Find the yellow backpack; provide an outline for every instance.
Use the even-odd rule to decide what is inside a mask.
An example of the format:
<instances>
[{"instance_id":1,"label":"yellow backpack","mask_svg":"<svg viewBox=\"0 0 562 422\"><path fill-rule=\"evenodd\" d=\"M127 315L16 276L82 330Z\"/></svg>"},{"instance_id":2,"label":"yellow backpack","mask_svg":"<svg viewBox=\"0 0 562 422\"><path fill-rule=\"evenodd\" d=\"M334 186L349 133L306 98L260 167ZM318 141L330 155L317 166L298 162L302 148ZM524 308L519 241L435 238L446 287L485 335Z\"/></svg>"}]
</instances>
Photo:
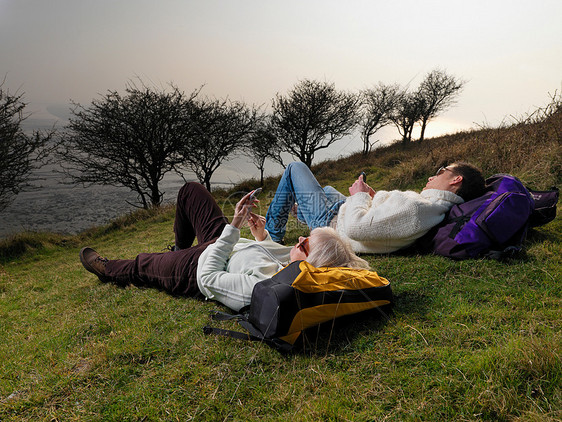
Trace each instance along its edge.
<instances>
[{"instance_id":1,"label":"yellow backpack","mask_svg":"<svg viewBox=\"0 0 562 422\"><path fill-rule=\"evenodd\" d=\"M393 300L389 281L372 271L338 267L325 267L317 268L304 261L295 261L269 279L260 282L254 287L249 308L237 315L229 315L217 312L213 317L218 320L235 319L247 330L249 334L209 327L204 327L204 332L251 340L264 342L281 351L290 351L304 330L344 316L391 305Z\"/></svg>"}]
</instances>

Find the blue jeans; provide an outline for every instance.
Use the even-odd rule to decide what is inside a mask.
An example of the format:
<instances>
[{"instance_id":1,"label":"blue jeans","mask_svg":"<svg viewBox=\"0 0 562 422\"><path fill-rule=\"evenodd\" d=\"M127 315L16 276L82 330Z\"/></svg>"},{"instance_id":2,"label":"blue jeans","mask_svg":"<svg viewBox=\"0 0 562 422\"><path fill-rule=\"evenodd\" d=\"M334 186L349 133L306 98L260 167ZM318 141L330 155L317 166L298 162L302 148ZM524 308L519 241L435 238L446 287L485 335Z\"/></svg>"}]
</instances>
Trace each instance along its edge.
<instances>
[{"instance_id":1,"label":"blue jeans","mask_svg":"<svg viewBox=\"0 0 562 422\"><path fill-rule=\"evenodd\" d=\"M340 207L346 200L345 196L331 186L321 187L308 167L303 162L292 162L286 168L280 181L273 199L266 214L266 228L274 241L281 241L285 235L287 222L291 209L295 202L298 204L297 215L298 219L306 223L310 229L327 226L337 213Z\"/></svg>"}]
</instances>

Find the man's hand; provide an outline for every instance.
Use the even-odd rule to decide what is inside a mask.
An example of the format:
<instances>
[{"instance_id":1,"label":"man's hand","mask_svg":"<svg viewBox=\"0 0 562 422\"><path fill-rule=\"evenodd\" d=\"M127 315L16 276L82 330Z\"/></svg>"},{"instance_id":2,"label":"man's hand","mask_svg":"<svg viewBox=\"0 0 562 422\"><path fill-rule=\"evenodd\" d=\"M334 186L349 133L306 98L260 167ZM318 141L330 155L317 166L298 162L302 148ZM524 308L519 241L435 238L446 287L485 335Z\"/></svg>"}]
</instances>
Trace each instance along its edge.
<instances>
[{"instance_id":1,"label":"man's hand","mask_svg":"<svg viewBox=\"0 0 562 422\"><path fill-rule=\"evenodd\" d=\"M248 221L250 230L253 235L257 241L262 241L266 239L267 235L267 231L265 230L266 218L260 215L255 214L251 212Z\"/></svg>"},{"instance_id":2,"label":"man's hand","mask_svg":"<svg viewBox=\"0 0 562 422\"><path fill-rule=\"evenodd\" d=\"M353 185L349 187L349 192L351 196L359 192L364 192L369 193L372 199L376 193L377 192L364 182L362 176L360 176L353 184Z\"/></svg>"}]
</instances>

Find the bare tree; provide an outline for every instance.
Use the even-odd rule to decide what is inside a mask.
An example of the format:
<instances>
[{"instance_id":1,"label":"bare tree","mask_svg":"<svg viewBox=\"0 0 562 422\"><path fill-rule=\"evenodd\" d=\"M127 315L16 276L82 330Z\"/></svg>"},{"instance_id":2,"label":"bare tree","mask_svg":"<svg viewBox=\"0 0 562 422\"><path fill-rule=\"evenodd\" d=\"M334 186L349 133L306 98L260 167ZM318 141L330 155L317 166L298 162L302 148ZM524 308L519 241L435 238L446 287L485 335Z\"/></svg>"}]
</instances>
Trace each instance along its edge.
<instances>
[{"instance_id":1,"label":"bare tree","mask_svg":"<svg viewBox=\"0 0 562 422\"><path fill-rule=\"evenodd\" d=\"M281 166L285 167L281 155L280 156L281 150L278 140L273 131L268 117L262 117L257 124L255 129L251 135L248 143L245 148L245 154L249 157L260 172L260 184L263 185L264 179L265 164L267 159L280 164Z\"/></svg>"},{"instance_id":2,"label":"bare tree","mask_svg":"<svg viewBox=\"0 0 562 422\"><path fill-rule=\"evenodd\" d=\"M334 84L307 80L302 80L285 96L277 95L273 102L272 125L276 135L280 141L283 150L293 155L309 166L312 164L315 152L328 147L341 138L351 133L357 124L358 97L354 94L337 91Z\"/></svg>"},{"instance_id":3,"label":"bare tree","mask_svg":"<svg viewBox=\"0 0 562 422\"><path fill-rule=\"evenodd\" d=\"M251 108L240 102L230 102L226 100L206 100L194 101L191 116L190 140L184 144L181 150L182 164L194 172L200 182L210 190L212 174L218 169L225 159L243 148L254 129L256 120L257 112L256 108Z\"/></svg>"},{"instance_id":4,"label":"bare tree","mask_svg":"<svg viewBox=\"0 0 562 422\"><path fill-rule=\"evenodd\" d=\"M373 88L365 90L361 92L361 119L359 123L363 145L363 149L362 153L366 155L370 152L375 143L370 141L371 136L375 134L380 129L392 123L392 115L400 98L400 88L398 84L388 85L380 83Z\"/></svg>"},{"instance_id":5,"label":"bare tree","mask_svg":"<svg viewBox=\"0 0 562 422\"><path fill-rule=\"evenodd\" d=\"M415 125L421 118L424 107L424 101L418 92L413 93L403 90L398 97L397 103L391 118L402 137L402 141L404 144L411 142L413 129Z\"/></svg>"},{"instance_id":6,"label":"bare tree","mask_svg":"<svg viewBox=\"0 0 562 422\"><path fill-rule=\"evenodd\" d=\"M23 100L23 94L17 94L13 95L3 88L4 80L0 85L0 211L4 210L13 200L18 193L29 186L28 182L32 180L32 170L42 164L49 151L48 143L54 138L54 129L47 133L41 133L37 131L29 135L25 133L22 127L22 122L30 115L23 112L27 104Z\"/></svg>"},{"instance_id":7,"label":"bare tree","mask_svg":"<svg viewBox=\"0 0 562 422\"><path fill-rule=\"evenodd\" d=\"M142 84L139 88L133 83L129 83L126 87L124 96L114 91L91 103L87 108L75 103L73 113L57 154L65 173L74 183L125 186L138 194L138 204L145 208L161 205L163 193L160 189L160 183L166 173L175 169L184 159L179 153L184 144L189 143L191 106L199 91L187 96L172 84L170 91L153 89Z\"/></svg>"},{"instance_id":8,"label":"bare tree","mask_svg":"<svg viewBox=\"0 0 562 422\"><path fill-rule=\"evenodd\" d=\"M436 69L427 74L425 78L422 82L419 88L419 94L423 101L423 108L421 112L421 117L420 121L421 131L419 141L423 141L426 127L430 119L435 117L454 104L457 98L464 86L465 82L445 73L443 70Z\"/></svg>"}]
</instances>

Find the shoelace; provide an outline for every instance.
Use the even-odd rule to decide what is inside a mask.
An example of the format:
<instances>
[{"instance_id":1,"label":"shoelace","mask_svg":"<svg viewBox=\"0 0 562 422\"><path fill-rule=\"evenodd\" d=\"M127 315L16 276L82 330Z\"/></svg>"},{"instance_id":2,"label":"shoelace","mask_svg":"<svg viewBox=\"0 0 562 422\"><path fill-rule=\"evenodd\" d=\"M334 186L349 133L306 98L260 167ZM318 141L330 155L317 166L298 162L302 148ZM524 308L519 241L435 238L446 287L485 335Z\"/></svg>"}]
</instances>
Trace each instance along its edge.
<instances>
[{"instance_id":1,"label":"shoelace","mask_svg":"<svg viewBox=\"0 0 562 422\"><path fill-rule=\"evenodd\" d=\"M106 258L101 256L99 256L94 259L94 262L99 262L103 264L104 265L110 260Z\"/></svg>"},{"instance_id":2,"label":"shoelace","mask_svg":"<svg viewBox=\"0 0 562 422\"><path fill-rule=\"evenodd\" d=\"M169 251L176 251L180 249L175 246L177 245L172 245L168 244L165 248L162 249L162 252Z\"/></svg>"}]
</instances>

